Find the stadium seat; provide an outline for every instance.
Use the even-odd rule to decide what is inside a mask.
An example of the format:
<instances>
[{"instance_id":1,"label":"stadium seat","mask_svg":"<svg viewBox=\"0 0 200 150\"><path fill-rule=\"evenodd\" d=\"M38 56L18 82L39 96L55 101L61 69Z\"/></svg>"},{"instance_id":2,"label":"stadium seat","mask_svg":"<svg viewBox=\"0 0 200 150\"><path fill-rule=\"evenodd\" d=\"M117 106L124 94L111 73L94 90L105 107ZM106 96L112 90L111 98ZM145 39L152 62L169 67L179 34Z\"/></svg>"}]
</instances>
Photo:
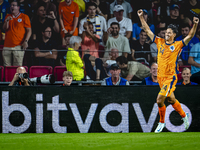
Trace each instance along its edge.
<instances>
[{"instance_id":1,"label":"stadium seat","mask_svg":"<svg viewBox=\"0 0 200 150\"><path fill-rule=\"evenodd\" d=\"M66 66L56 66L55 65L54 70L55 81L62 81L63 73L65 71L67 71Z\"/></svg>"},{"instance_id":2,"label":"stadium seat","mask_svg":"<svg viewBox=\"0 0 200 150\"><path fill-rule=\"evenodd\" d=\"M16 72L16 69L20 66L6 66L5 69L5 82L9 82L12 81L13 78ZM27 66L23 66L26 70L28 73L28 67Z\"/></svg>"},{"instance_id":3,"label":"stadium seat","mask_svg":"<svg viewBox=\"0 0 200 150\"><path fill-rule=\"evenodd\" d=\"M2 66L0 66L0 81L3 81L4 73L4 67Z\"/></svg>"},{"instance_id":4,"label":"stadium seat","mask_svg":"<svg viewBox=\"0 0 200 150\"><path fill-rule=\"evenodd\" d=\"M29 69L29 77L31 78L36 77L40 77L47 74L52 74L52 71L54 69L50 66L31 66Z\"/></svg>"}]
</instances>

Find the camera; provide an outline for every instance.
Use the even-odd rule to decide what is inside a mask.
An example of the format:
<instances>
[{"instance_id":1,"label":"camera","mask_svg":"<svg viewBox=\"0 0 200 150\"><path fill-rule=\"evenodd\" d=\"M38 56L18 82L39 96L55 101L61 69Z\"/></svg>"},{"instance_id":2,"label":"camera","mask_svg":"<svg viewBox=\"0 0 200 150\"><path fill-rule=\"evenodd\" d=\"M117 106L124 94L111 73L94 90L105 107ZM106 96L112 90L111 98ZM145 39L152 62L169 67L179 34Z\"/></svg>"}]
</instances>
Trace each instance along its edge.
<instances>
[{"instance_id":1,"label":"camera","mask_svg":"<svg viewBox=\"0 0 200 150\"><path fill-rule=\"evenodd\" d=\"M34 83L50 84L56 83L55 82L55 76L51 74L47 75L44 75L40 77L30 78L30 81Z\"/></svg>"},{"instance_id":2,"label":"camera","mask_svg":"<svg viewBox=\"0 0 200 150\"><path fill-rule=\"evenodd\" d=\"M23 78L27 79L29 77L28 73L19 73L18 76L19 74L19 78Z\"/></svg>"}]
</instances>

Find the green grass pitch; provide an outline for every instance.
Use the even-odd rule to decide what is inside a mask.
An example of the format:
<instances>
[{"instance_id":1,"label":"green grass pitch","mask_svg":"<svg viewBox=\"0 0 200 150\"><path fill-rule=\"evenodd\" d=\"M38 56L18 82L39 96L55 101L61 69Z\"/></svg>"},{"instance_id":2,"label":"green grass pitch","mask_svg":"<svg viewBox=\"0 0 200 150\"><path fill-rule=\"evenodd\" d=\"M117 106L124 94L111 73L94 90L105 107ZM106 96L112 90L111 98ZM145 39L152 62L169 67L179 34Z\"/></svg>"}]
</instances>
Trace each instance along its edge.
<instances>
[{"instance_id":1,"label":"green grass pitch","mask_svg":"<svg viewBox=\"0 0 200 150\"><path fill-rule=\"evenodd\" d=\"M178 133L164 132L159 134L151 133L85 133L87 134L79 133L73 133L59 134L55 133L39 134L0 134L0 150L80 150L94 150L128 150L126 149L135 150L200 150L200 132L190 132Z\"/></svg>"}]
</instances>

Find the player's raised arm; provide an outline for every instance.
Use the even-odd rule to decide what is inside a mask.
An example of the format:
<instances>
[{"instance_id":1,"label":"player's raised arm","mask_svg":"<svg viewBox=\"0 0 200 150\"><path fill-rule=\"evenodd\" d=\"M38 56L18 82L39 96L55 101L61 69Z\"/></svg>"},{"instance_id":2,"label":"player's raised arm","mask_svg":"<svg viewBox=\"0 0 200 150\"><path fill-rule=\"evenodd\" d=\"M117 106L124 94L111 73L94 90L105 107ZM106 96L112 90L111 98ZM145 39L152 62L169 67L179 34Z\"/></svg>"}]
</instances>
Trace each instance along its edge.
<instances>
[{"instance_id":1,"label":"player's raised arm","mask_svg":"<svg viewBox=\"0 0 200 150\"><path fill-rule=\"evenodd\" d=\"M197 27L199 22L199 18L195 17L193 19L193 23L194 23L192 28L189 33L183 40L185 44L186 46L194 36L196 32Z\"/></svg>"},{"instance_id":2,"label":"player's raised arm","mask_svg":"<svg viewBox=\"0 0 200 150\"><path fill-rule=\"evenodd\" d=\"M150 29L148 25L144 19L143 14L143 10L141 9L137 11L139 17L144 31L145 31L151 40L153 41L154 37L154 34Z\"/></svg>"}]
</instances>

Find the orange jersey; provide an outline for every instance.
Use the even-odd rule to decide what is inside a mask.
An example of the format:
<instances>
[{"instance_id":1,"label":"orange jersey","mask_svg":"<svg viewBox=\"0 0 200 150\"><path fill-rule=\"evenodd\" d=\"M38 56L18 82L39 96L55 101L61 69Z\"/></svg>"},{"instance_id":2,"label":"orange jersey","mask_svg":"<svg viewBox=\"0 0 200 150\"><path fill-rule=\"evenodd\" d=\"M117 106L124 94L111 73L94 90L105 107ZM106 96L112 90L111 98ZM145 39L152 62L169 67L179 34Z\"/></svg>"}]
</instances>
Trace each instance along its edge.
<instances>
[{"instance_id":1,"label":"orange jersey","mask_svg":"<svg viewBox=\"0 0 200 150\"><path fill-rule=\"evenodd\" d=\"M156 36L155 35L153 42L155 42L157 45L158 53L157 57L158 69L157 73L158 77L167 77L172 76L179 73L178 68L178 57L180 54L183 46L185 46L184 41L175 41L171 44L170 45L165 42L165 39L160 38Z\"/></svg>"},{"instance_id":2,"label":"orange jersey","mask_svg":"<svg viewBox=\"0 0 200 150\"><path fill-rule=\"evenodd\" d=\"M5 38L4 47L13 47L21 45L24 41L26 30L25 28L31 28L31 25L30 20L28 16L28 15L22 13L18 13L20 14L16 17L15 17L10 14L7 15L5 19L5 21L7 17L10 16L12 17L12 20L9 21L9 26L8 30L6 30L5 34Z\"/></svg>"},{"instance_id":3,"label":"orange jersey","mask_svg":"<svg viewBox=\"0 0 200 150\"><path fill-rule=\"evenodd\" d=\"M64 2L60 2L59 7L59 15L62 15L63 23L65 27L67 27L68 30L72 30L73 28L74 21L74 17L79 17L79 8L78 4L72 1L71 5L68 6L65 1Z\"/></svg>"}]
</instances>

